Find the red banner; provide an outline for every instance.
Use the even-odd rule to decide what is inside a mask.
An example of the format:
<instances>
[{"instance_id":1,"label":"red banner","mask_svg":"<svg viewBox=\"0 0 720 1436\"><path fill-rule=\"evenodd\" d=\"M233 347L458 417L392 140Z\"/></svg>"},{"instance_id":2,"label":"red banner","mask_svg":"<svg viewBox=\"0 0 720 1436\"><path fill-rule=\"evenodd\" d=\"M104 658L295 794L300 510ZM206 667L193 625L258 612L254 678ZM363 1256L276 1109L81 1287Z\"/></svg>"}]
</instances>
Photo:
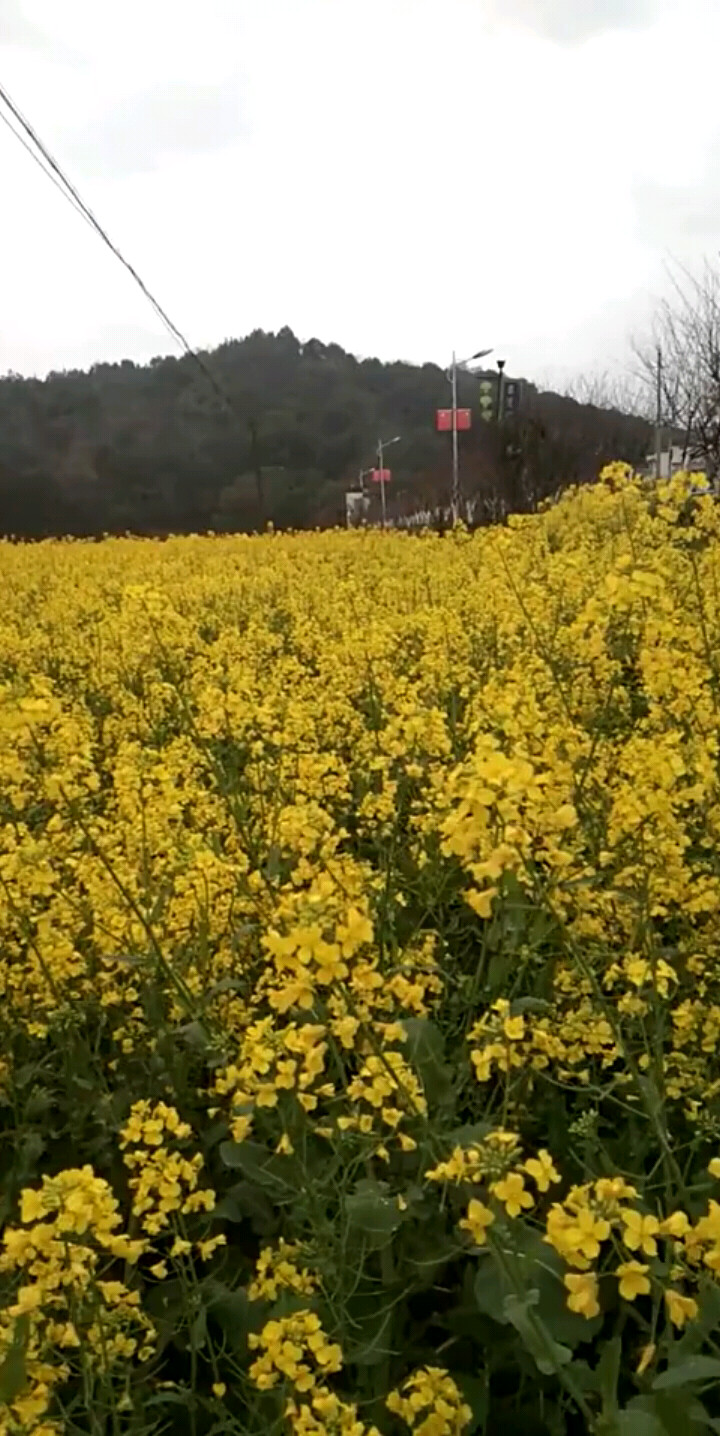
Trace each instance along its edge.
<instances>
[{"instance_id":1,"label":"red banner","mask_svg":"<svg viewBox=\"0 0 720 1436\"><path fill-rule=\"evenodd\" d=\"M437 414L436 425L439 432L451 432L453 428L453 409L438 409ZM472 417L470 409L464 408L456 410L456 431L465 431L471 428Z\"/></svg>"},{"instance_id":2,"label":"red banner","mask_svg":"<svg viewBox=\"0 0 720 1436\"><path fill-rule=\"evenodd\" d=\"M376 483L386 483L390 482L392 475L390 469L384 468L381 470L377 468L372 470L372 481Z\"/></svg>"}]
</instances>

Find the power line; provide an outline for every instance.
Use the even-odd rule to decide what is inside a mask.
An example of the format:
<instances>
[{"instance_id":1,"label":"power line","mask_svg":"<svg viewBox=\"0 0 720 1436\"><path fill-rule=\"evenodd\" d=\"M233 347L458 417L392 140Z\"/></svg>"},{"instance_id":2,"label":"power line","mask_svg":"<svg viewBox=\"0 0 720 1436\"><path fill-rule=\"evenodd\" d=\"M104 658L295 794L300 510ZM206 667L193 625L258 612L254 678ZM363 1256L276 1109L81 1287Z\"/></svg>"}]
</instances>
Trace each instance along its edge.
<instances>
[{"instance_id":1,"label":"power line","mask_svg":"<svg viewBox=\"0 0 720 1436\"><path fill-rule=\"evenodd\" d=\"M117 247L34 129L0 83L0 100L20 126L31 143L26 140L0 111L0 117L14 135L75 210L90 224L106 246L122 265L136 283L171 336L197 365L225 407L233 413L233 407L227 395L210 370L146 285L137 271ZM39 154L31 148L32 143Z\"/></svg>"},{"instance_id":2,"label":"power line","mask_svg":"<svg viewBox=\"0 0 720 1436\"><path fill-rule=\"evenodd\" d=\"M84 220L88 223L87 217L59 182L53 173L44 165L42 160L23 136L14 127L6 115L0 109L0 120L23 147L32 159L60 193Z\"/></svg>"}]
</instances>

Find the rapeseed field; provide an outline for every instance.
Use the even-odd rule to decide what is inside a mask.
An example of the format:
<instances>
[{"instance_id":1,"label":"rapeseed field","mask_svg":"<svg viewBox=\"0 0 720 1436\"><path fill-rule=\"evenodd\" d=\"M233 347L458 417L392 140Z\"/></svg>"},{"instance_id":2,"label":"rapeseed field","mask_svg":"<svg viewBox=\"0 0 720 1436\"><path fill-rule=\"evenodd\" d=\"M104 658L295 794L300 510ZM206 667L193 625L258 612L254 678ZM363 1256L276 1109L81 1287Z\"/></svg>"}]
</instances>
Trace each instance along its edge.
<instances>
[{"instance_id":1,"label":"rapeseed field","mask_svg":"<svg viewBox=\"0 0 720 1436\"><path fill-rule=\"evenodd\" d=\"M650 488L621 465L541 512L470 536L365 532L0 545L0 1436L145 1433L330 1436L581 1433L648 1436L720 1429L720 509L684 476Z\"/></svg>"}]
</instances>

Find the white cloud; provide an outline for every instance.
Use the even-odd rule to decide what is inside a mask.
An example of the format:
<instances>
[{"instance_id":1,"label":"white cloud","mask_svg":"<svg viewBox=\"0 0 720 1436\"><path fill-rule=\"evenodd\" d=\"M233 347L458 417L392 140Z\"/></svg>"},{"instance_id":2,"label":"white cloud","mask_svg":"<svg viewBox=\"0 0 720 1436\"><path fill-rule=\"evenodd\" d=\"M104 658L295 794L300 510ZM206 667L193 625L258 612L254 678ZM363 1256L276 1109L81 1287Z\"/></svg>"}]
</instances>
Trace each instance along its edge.
<instances>
[{"instance_id":1,"label":"white cloud","mask_svg":"<svg viewBox=\"0 0 720 1436\"><path fill-rule=\"evenodd\" d=\"M175 82L163 87L128 94L78 127L69 140L75 163L92 176L109 172L116 178L159 168L171 158L184 154L190 156L197 152L218 150L234 141L242 133L243 123L238 79L232 76L220 84Z\"/></svg>"},{"instance_id":2,"label":"white cloud","mask_svg":"<svg viewBox=\"0 0 720 1436\"><path fill-rule=\"evenodd\" d=\"M293 326L300 335L334 338L356 352L423 359L494 344L514 371L611 364L648 311L669 249L692 261L720 245L712 163L720 137L712 76L720 35L717 0L626 0L621 9L609 0L406 0L225 0L105 0L15 0L15 12L40 40L30 46L0 42L0 77L75 179L84 196L182 329L200 346L261 327ZM129 279L0 126L0 160L11 223L0 230L0 265L12 278L0 335L0 368L42 369L127 354L142 359L171 345ZM685 101L687 75L693 76L692 104Z\"/></svg>"},{"instance_id":3,"label":"white cloud","mask_svg":"<svg viewBox=\"0 0 720 1436\"><path fill-rule=\"evenodd\" d=\"M665 0L497 0L497 14L505 19L517 21L537 32L561 43L577 43L610 30L631 28L651 24L656 18Z\"/></svg>"}]
</instances>

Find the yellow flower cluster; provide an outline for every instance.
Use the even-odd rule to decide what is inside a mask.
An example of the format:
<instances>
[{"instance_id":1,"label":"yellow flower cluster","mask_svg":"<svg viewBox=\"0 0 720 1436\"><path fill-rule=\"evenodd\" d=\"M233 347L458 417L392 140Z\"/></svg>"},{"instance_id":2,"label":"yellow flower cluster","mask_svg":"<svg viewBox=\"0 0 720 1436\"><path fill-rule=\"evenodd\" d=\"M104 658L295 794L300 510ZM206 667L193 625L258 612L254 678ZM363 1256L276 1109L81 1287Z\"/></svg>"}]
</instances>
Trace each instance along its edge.
<instances>
[{"instance_id":1,"label":"yellow flower cluster","mask_svg":"<svg viewBox=\"0 0 720 1436\"><path fill-rule=\"evenodd\" d=\"M521 1013L512 1015L509 999L499 998L471 1029L469 1039L473 1044L470 1055L477 1080L484 1083L490 1081L494 1073L510 1073L514 1070L541 1072L553 1066L560 1077L577 1075L577 1067L594 1058L601 1069L613 1065L619 1054L612 1026L607 1017L595 1010L586 984L578 983L574 975L561 973L557 976L555 1009L551 1016L526 1016Z\"/></svg>"},{"instance_id":2,"label":"yellow flower cluster","mask_svg":"<svg viewBox=\"0 0 720 1436\"><path fill-rule=\"evenodd\" d=\"M94 1320L63 1311L65 1289L85 1313L84 1269L111 1344L148 1346L124 1267L142 1255L142 1280L162 1277L176 1257L183 1277L227 1236L241 1244L251 1222L223 1234L200 1150L217 1187L238 1167L284 1201L284 1244L262 1250L251 1289L264 1300L310 1298L314 1274L302 1261L310 1204L294 1229L291 1209L327 1159L318 1207L334 1231L340 1209L357 1224L364 1281L393 1283L395 1232L402 1261L421 1242L418 1211L440 1231L454 1202L470 1246L497 1249L510 1223L544 1234L564 1262L568 1306L594 1320L609 1282L624 1301L652 1295L679 1329L720 1271L720 1206L699 1217L682 1192L686 1155L690 1189L720 1134L720 678L720 509L710 496L691 497L687 476L649 487L621 466L532 516L448 538L367 532L0 546L0 1021L3 1121L48 1141L31 1171L54 1173L65 1161L32 1104L69 1103L58 1127L107 1176L119 1112L130 1110L121 1138L131 1202L131 1241L105 1183L87 1167L38 1180L3 1236L3 1352L27 1316L27 1368L36 1384L39 1423L73 1356L69 1322L96 1353ZM300 1429L355 1430L363 1417L326 1387L340 1355L313 1313L281 1310L253 1339L253 1377L263 1391L292 1385L288 1418ZM424 1368L398 1401L431 1431L458 1420L447 1374ZM558 1172L547 1150L568 1122L578 1184L553 1204ZM601 1154L602 1132L612 1128L619 1152L629 1118L643 1153ZM194 1333L212 1367L214 1316ZM50 1074L29 1099L27 1068Z\"/></svg>"},{"instance_id":3,"label":"yellow flower cluster","mask_svg":"<svg viewBox=\"0 0 720 1436\"><path fill-rule=\"evenodd\" d=\"M400 1390L391 1392L386 1401L388 1409L402 1418L415 1436L459 1436L472 1419L472 1409L464 1402L455 1381L443 1367L428 1366L415 1371L404 1383Z\"/></svg>"},{"instance_id":4,"label":"yellow flower cluster","mask_svg":"<svg viewBox=\"0 0 720 1436\"><path fill-rule=\"evenodd\" d=\"M525 1184L526 1176L531 1177L539 1194L547 1193L552 1185L562 1180L549 1153L543 1149L537 1156L522 1160L520 1139L514 1133L499 1129L489 1133L480 1143L475 1143L466 1148L456 1147L449 1158L424 1174L429 1181L477 1184L486 1183L488 1191L504 1208L508 1216L515 1217L535 1207L535 1199ZM471 1198L465 1218L460 1223L461 1228L469 1233L475 1245L484 1245L487 1240L487 1229L495 1219L494 1211L477 1198Z\"/></svg>"},{"instance_id":5,"label":"yellow flower cluster","mask_svg":"<svg viewBox=\"0 0 720 1436\"><path fill-rule=\"evenodd\" d=\"M107 1374L115 1364L147 1359L154 1349L154 1326L141 1309L139 1293L111 1274L118 1259L131 1266L144 1254L146 1244L122 1233L118 1204L108 1184L87 1167L66 1170L21 1193L20 1225L5 1228L0 1255L0 1273L11 1277L13 1296L0 1312L0 1367L11 1361L13 1351L23 1352L24 1375L17 1392L5 1405L0 1399L0 1431L55 1429L41 1420L48 1411L55 1389L71 1378L78 1366Z\"/></svg>"},{"instance_id":6,"label":"yellow flower cluster","mask_svg":"<svg viewBox=\"0 0 720 1436\"><path fill-rule=\"evenodd\" d=\"M344 1402L328 1388L320 1386L313 1389L309 1402L298 1403L292 1398L288 1401L285 1412L294 1436L381 1436L376 1425L368 1426L357 1417L357 1404Z\"/></svg>"},{"instance_id":7,"label":"yellow flower cluster","mask_svg":"<svg viewBox=\"0 0 720 1436\"><path fill-rule=\"evenodd\" d=\"M248 1024L240 1044L238 1060L221 1071L214 1084L214 1094L231 1097L231 1130L236 1141L241 1141L251 1133L254 1109L276 1109L284 1092L293 1094L302 1110L309 1113L315 1111L322 1096L331 1097L334 1091L332 1084L317 1081L324 1076L327 1047L324 1026L320 1024L287 1022L279 1030L270 1016Z\"/></svg>"},{"instance_id":8,"label":"yellow flower cluster","mask_svg":"<svg viewBox=\"0 0 720 1436\"><path fill-rule=\"evenodd\" d=\"M506 1177L514 1165L521 1159L521 1143L517 1134L503 1129L491 1130L481 1141L476 1141L466 1146L456 1146L449 1157L424 1174L429 1181L461 1183L467 1182L478 1183L489 1178L496 1181Z\"/></svg>"},{"instance_id":9,"label":"yellow flower cluster","mask_svg":"<svg viewBox=\"0 0 720 1436\"><path fill-rule=\"evenodd\" d=\"M167 1138L181 1140L191 1135L190 1125L182 1122L176 1110L162 1102L153 1107L145 1100L133 1105L129 1119L121 1133L121 1146L125 1147L124 1162L131 1172L130 1185L133 1195L132 1209L135 1216L140 1217L142 1229L151 1236L156 1236L171 1225L171 1213L185 1215L198 1212L211 1212L215 1204L215 1192L209 1189L198 1189L198 1182L203 1163L202 1155L198 1154L189 1159L165 1145Z\"/></svg>"},{"instance_id":10,"label":"yellow flower cluster","mask_svg":"<svg viewBox=\"0 0 720 1436\"><path fill-rule=\"evenodd\" d=\"M569 1308L589 1318L600 1314L598 1272L605 1268L617 1278L619 1295L629 1301L650 1294L654 1285L661 1291L670 1322L680 1329L699 1315L698 1299L667 1283L667 1270L673 1283L684 1280L697 1288L708 1271L714 1279L720 1279L720 1204L711 1198L706 1214L693 1221L681 1208L664 1217L643 1210L636 1204L638 1191L622 1177L604 1178L572 1188L561 1203L554 1203L547 1216L545 1239L573 1269L564 1276ZM710 1175L720 1179L720 1159L714 1158L709 1165ZM603 1268L605 1257L614 1263ZM661 1260L660 1246L664 1247L664 1264Z\"/></svg>"},{"instance_id":11,"label":"yellow flower cluster","mask_svg":"<svg viewBox=\"0 0 720 1436\"><path fill-rule=\"evenodd\" d=\"M310 1392L318 1385L318 1379L342 1370L342 1352L339 1345L330 1341L323 1329L319 1317L311 1310L300 1310L291 1315L266 1322L259 1333L251 1333L249 1339L251 1349L260 1352L250 1366L250 1377L261 1391L271 1390L281 1381L289 1382L299 1394Z\"/></svg>"},{"instance_id":12,"label":"yellow flower cluster","mask_svg":"<svg viewBox=\"0 0 720 1436\"><path fill-rule=\"evenodd\" d=\"M378 1121L389 1134L394 1134L402 1151L413 1151L417 1143L411 1135L399 1129L404 1120L426 1116L427 1103L420 1083L412 1067L399 1051L389 1048L380 1053L373 1053L365 1059L357 1075L347 1086L347 1095L355 1109L349 1116L337 1118L340 1131L356 1130L365 1133L373 1132ZM387 1160L387 1150L383 1142L375 1151Z\"/></svg>"},{"instance_id":13,"label":"yellow flower cluster","mask_svg":"<svg viewBox=\"0 0 720 1436\"><path fill-rule=\"evenodd\" d=\"M298 1258L302 1258L303 1250L300 1244L287 1242L282 1237L276 1247L266 1247L261 1250L256 1266L255 1276L248 1289L248 1295L251 1300L276 1301L281 1290L291 1291L304 1295L310 1295L317 1289L318 1283L316 1278L308 1268L297 1265Z\"/></svg>"}]
</instances>

